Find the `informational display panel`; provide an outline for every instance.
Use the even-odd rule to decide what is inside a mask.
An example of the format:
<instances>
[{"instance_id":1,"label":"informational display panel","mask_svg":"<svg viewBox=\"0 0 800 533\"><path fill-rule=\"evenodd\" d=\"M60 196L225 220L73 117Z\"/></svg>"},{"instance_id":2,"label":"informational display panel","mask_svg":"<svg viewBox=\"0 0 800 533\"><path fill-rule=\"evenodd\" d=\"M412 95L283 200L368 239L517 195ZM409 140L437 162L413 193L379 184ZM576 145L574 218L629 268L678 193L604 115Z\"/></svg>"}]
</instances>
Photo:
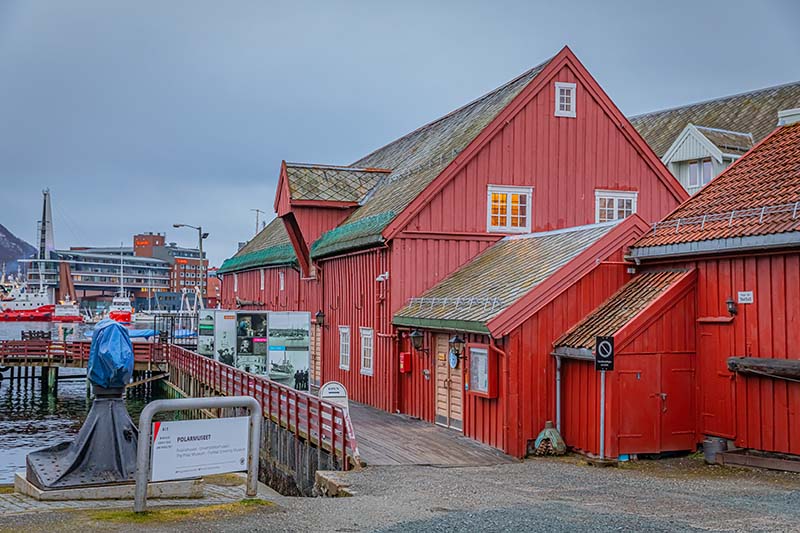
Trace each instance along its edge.
<instances>
[{"instance_id":1,"label":"informational display panel","mask_svg":"<svg viewBox=\"0 0 800 533\"><path fill-rule=\"evenodd\" d=\"M214 349L214 358L222 363L230 365L234 365L235 361L236 347L236 315L235 311L227 310L215 310Z\"/></svg>"},{"instance_id":2,"label":"informational display panel","mask_svg":"<svg viewBox=\"0 0 800 533\"><path fill-rule=\"evenodd\" d=\"M208 310L204 309L199 312L198 331L198 353L208 357L214 357L215 353L214 347L215 343L215 310L211 309Z\"/></svg>"},{"instance_id":3,"label":"informational display panel","mask_svg":"<svg viewBox=\"0 0 800 533\"><path fill-rule=\"evenodd\" d=\"M269 359L269 367L268 374L271 380L276 381L301 390L308 390L308 376L310 365L310 313L300 312L269 312L268 320L269 341L268 345Z\"/></svg>"},{"instance_id":4,"label":"informational display panel","mask_svg":"<svg viewBox=\"0 0 800 533\"><path fill-rule=\"evenodd\" d=\"M206 419L153 423L153 435L151 481L161 481L183 479L208 475L243 471L247 470L249 416L228 418Z\"/></svg>"},{"instance_id":5,"label":"informational display panel","mask_svg":"<svg viewBox=\"0 0 800 533\"><path fill-rule=\"evenodd\" d=\"M267 312L252 311L238 311L236 315L236 367L247 372L262 375L268 372L267 360Z\"/></svg>"}]
</instances>

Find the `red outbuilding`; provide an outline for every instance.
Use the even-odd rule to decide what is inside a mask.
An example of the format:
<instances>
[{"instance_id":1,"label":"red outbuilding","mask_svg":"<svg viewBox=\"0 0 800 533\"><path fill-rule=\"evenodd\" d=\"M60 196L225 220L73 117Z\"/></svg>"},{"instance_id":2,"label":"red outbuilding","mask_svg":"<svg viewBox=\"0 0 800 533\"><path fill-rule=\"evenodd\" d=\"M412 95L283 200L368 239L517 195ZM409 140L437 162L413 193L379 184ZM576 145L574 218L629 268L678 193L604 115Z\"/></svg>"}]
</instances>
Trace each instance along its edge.
<instances>
[{"instance_id":1,"label":"red outbuilding","mask_svg":"<svg viewBox=\"0 0 800 533\"><path fill-rule=\"evenodd\" d=\"M779 127L687 202L649 230L631 249L629 258L640 272L624 287L554 343L554 353L561 362L561 427L567 444L591 454L614 458L620 455L694 449L703 439L726 439L735 448L800 456L800 330L792 326L800 317L800 123L795 122ZM606 372L604 401L600 400L601 375L594 371L592 360L596 336L613 336L617 353L614 371ZM748 456L747 461L764 461L763 456Z\"/></svg>"},{"instance_id":2,"label":"red outbuilding","mask_svg":"<svg viewBox=\"0 0 800 533\"><path fill-rule=\"evenodd\" d=\"M423 357L409 348L409 327L391 323L399 310L494 246L505 247L509 236L532 234L531 241L538 241L542 233L598 224L607 233L565 260L558 248L558 272L571 272L577 258L592 257L570 276L583 275L584 283L552 273L535 282L562 295L548 304L546 323L531 325L526 340L511 334L520 324L490 322L485 330L468 332L480 335L503 364L497 367L518 385L501 409L519 414L511 424L490 404L499 400L465 400L463 427L467 434L521 456L554 407L552 341L627 281L621 249L646 230L642 221L654 222L678 206L688 195L567 47L555 56L487 94L346 166L282 163L275 203L278 218L221 267L223 307L310 311L316 320L312 365L320 369L320 381L337 380L345 385L353 399L393 412L403 412L435 422L433 396L443 393L431 385L439 382L455 387L464 366L438 372L431 355ZM506 289L501 277L495 286L465 296L490 302ZM547 254L528 257L531 265L518 265L521 270L544 267L550 260ZM447 340L460 329L440 330ZM588 281L600 271L604 277L596 283ZM547 336L535 334L535 328L547 328ZM430 346L427 352L437 355L440 347Z\"/></svg>"}]
</instances>

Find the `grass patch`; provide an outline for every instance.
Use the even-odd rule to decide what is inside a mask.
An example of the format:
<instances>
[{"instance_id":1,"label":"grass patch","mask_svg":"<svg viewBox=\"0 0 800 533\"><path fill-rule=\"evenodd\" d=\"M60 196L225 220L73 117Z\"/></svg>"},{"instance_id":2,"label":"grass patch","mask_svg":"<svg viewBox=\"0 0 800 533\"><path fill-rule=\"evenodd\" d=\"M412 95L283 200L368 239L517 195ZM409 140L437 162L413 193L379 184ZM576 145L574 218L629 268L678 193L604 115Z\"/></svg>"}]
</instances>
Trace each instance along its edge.
<instances>
[{"instance_id":1,"label":"grass patch","mask_svg":"<svg viewBox=\"0 0 800 533\"><path fill-rule=\"evenodd\" d=\"M90 518L97 521L118 523L147 524L176 522L184 520L192 520L218 518L222 515L229 515L249 512L257 508L264 508L274 506L271 502L256 498L251 498L236 502L215 505L181 508L164 508L138 513L131 511L114 509L93 511L88 514Z\"/></svg>"}]
</instances>

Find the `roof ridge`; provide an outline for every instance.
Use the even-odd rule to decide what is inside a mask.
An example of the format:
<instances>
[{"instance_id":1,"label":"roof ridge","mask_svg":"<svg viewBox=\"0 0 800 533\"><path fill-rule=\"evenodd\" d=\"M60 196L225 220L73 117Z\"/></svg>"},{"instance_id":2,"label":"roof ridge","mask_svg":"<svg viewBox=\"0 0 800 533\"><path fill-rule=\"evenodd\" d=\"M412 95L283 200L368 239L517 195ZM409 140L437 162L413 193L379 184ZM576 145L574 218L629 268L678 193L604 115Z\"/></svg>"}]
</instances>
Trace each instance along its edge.
<instances>
[{"instance_id":1,"label":"roof ridge","mask_svg":"<svg viewBox=\"0 0 800 533\"><path fill-rule=\"evenodd\" d=\"M681 109L732 99L772 90L782 89L791 86L800 85L800 80L777 85L764 87L739 93L698 101L649 112L628 116L629 120L633 121L644 117L656 115L663 113L675 111Z\"/></svg>"},{"instance_id":2,"label":"roof ridge","mask_svg":"<svg viewBox=\"0 0 800 533\"><path fill-rule=\"evenodd\" d=\"M699 125L691 123L696 128L702 129L724 133L728 133L738 135L744 135L749 137L752 139L753 137L751 132L747 132L730 130L725 129L706 126Z\"/></svg>"},{"instance_id":3,"label":"roof ridge","mask_svg":"<svg viewBox=\"0 0 800 533\"><path fill-rule=\"evenodd\" d=\"M371 172L388 173L392 172L393 169L373 167L358 167L343 165L334 165L310 163L290 162L286 161L286 167L303 168L307 168L312 169L316 168L328 170L337 170L361 172Z\"/></svg>"},{"instance_id":4,"label":"roof ridge","mask_svg":"<svg viewBox=\"0 0 800 533\"><path fill-rule=\"evenodd\" d=\"M592 229L614 226L622 222L623 219L619 219L600 223L588 224L539 232L534 232L523 234L506 236L501 240L504 241L519 240L533 238L537 238L545 236L582 231Z\"/></svg>"},{"instance_id":5,"label":"roof ridge","mask_svg":"<svg viewBox=\"0 0 800 533\"><path fill-rule=\"evenodd\" d=\"M471 101L401 136L381 146L361 157L355 163L368 158L387 147L413 135L429 128L453 115L494 95L517 82L521 79L533 72L544 67L556 56L554 55L537 65L527 70L503 84Z\"/></svg>"}]
</instances>

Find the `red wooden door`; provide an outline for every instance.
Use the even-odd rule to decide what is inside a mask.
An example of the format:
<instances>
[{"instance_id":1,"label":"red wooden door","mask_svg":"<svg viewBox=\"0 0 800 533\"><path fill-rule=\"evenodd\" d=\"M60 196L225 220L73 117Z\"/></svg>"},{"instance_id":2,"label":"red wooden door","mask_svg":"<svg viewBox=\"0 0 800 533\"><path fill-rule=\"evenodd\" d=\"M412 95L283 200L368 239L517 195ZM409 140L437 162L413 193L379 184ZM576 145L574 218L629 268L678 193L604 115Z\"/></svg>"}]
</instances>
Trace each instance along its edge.
<instances>
[{"instance_id":1,"label":"red wooden door","mask_svg":"<svg viewBox=\"0 0 800 533\"><path fill-rule=\"evenodd\" d=\"M703 434L731 438L735 437L734 394L733 389L734 385L733 374L727 370L727 358L732 355L733 337L732 323L699 323L698 328L698 352L697 357L701 410L700 430Z\"/></svg>"},{"instance_id":2,"label":"red wooden door","mask_svg":"<svg viewBox=\"0 0 800 533\"><path fill-rule=\"evenodd\" d=\"M690 450L695 448L694 372L694 356L689 354L661 354L661 374L660 415L661 423L660 452L668 451Z\"/></svg>"},{"instance_id":3,"label":"red wooden door","mask_svg":"<svg viewBox=\"0 0 800 533\"><path fill-rule=\"evenodd\" d=\"M659 412L661 407L658 357L645 355L618 357L619 369L607 374L616 374L619 387L619 427L618 432L619 454L658 453L660 434Z\"/></svg>"}]
</instances>

